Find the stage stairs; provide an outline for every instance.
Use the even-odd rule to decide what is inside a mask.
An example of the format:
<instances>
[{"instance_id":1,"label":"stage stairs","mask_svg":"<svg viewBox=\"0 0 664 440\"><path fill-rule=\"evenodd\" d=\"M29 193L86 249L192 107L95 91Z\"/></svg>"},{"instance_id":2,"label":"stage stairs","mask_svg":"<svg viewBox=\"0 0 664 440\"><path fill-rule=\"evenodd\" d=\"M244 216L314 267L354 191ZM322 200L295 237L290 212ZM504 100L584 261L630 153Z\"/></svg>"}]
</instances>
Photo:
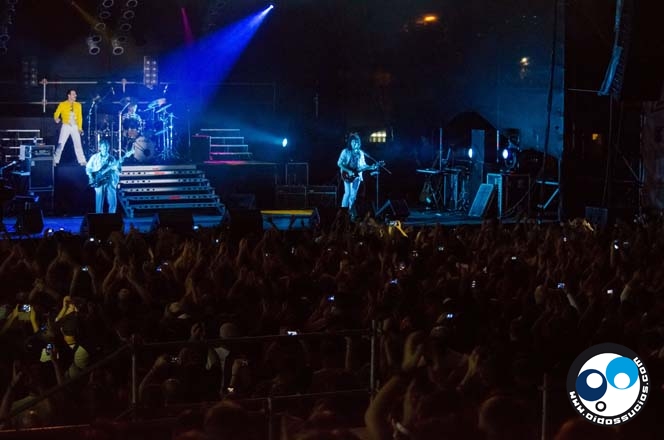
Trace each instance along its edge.
<instances>
[{"instance_id":1,"label":"stage stairs","mask_svg":"<svg viewBox=\"0 0 664 440\"><path fill-rule=\"evenodd\" d=\"M209 143L209 160L217 161L232 160L253 160L253 153L249 152L249 147L245 139L241 134L239 129L203 128L198 131L197 136L207 138Z\"/></svg>"},{"instance_id":2,"label":"stage stairs","mask_svg":"<svg viewBox=\"0 0 664 440\"><path fill-rule=\"evenodd\" d=\"M170 211L189 212L193 215L224 216L225 208L202 170L199 170L195 164L185 164L183 165L139 165L123 166L120 178L119 200L127 218L150 216L161 211Z\"/></svg>"}]
</instances>

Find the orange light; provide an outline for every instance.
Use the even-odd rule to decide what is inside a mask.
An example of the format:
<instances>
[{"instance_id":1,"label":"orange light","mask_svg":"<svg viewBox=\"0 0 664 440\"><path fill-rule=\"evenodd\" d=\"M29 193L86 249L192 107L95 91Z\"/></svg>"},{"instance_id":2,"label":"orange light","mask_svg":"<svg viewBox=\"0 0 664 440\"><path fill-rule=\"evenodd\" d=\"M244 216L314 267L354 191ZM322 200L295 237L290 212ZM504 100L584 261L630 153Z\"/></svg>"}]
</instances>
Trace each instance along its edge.
<instances>
[{"instance_id":1,"label":"orange light","mask_svg":"<svg viewBox=\"0 0 664 440\"><path fill-rule=\"evenodd\" d=\"M591 138L593 139L591 140L596 142L596 141L600 140L600 134L596 133L592 133Z\"/></svg>"},{"instance_id":2,"label":"orange light","mask_svg":"<svg viewBox=\"0 0 664 440\"><path fill-rule=\"evenodd\" d=\"M423 18L423 22L426 23L432 23L438 21L438 16L434 15L425 15Z\"/></svg>"}]
</instances>

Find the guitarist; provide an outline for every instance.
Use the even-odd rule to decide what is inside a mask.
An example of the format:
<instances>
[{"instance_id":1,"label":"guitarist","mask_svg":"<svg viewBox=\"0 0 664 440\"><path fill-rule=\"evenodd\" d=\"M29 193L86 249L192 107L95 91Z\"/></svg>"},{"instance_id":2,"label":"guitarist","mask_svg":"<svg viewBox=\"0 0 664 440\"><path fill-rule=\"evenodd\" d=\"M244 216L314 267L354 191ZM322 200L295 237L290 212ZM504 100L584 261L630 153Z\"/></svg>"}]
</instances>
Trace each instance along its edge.
<instances>
[{"instance_id":1,"label":"guitarist","mask_svg":"<svg viewBox=\"0 0 664 440\"><path fill-rule=\"evenodd\" d=\"M363 180L362 176L362 172L370 168L366 163L364 153L361 149L361 141L360 136L356 133L351 133L348 138L348 142L347 147L343 149L338 160L337 164L341 171L341 175L344 182L344 193L341 205L342 208L348 208L351 220L355 221L357 217L356 206L356 199L361 184Z\"/></svg>"},{"instance_id":2,"label":"guitarist","mask_svg":"<svg viewBox=\"0 0 664 440\"><path fill-rule=\"evenodd\" d=\"M99 151L90 157L86 166L86 173L89 179L89 185L94 186L95 192L96 202L95 213L104 213L104 201L108 202L108 213L115 213L117 208L117 196L116 189L119 183L120 167L120 161L114 157L109 152L109 143L106 139L100 141L99 146Z\"/></svg>"}]
</instances>

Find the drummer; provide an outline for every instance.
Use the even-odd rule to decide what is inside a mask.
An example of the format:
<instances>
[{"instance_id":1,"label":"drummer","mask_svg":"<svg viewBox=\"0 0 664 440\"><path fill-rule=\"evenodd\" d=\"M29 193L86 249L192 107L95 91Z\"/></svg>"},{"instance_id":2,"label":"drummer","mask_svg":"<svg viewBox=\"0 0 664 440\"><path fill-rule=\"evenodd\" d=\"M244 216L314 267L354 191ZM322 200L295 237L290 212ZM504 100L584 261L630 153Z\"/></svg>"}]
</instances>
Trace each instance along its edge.
<instances>
[{"instance_id":1,"label":"drummer","mask_svg":"<svg viewBox=\"0 0 664 440\"><path fill-rule=\"evenodd\" d=\"M140 134L141 128L143 124L143 120L137 112L137 103L131 103L128 107L126 113L122 116L122 120L124 136L129 139L136 139Z\"/></svg>"}]
</instances>

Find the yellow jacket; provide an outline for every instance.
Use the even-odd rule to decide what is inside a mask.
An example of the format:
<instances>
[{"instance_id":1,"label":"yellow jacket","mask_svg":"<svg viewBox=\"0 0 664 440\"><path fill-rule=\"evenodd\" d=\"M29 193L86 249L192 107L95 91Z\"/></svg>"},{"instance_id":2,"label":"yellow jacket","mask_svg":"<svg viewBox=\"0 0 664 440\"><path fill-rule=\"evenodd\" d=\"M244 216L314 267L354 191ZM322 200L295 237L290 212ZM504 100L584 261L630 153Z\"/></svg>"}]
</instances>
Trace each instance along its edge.
<instances>
[{"instance_id":1,"label":"yellow jacket","mask_svg":"<svg viewBox=\"0 0 664 440\"><path fill-rule=\"evenodd\" d=\"M69 123L69 114L71 110L73 104L73 109L76 123L78 127L79 131L83 131L82 126L82 105L78 102L71 102L67 100L60 103L57 108L53 116L55 119L60 117L63 123Z\"/></svg>"}]
</instances>

